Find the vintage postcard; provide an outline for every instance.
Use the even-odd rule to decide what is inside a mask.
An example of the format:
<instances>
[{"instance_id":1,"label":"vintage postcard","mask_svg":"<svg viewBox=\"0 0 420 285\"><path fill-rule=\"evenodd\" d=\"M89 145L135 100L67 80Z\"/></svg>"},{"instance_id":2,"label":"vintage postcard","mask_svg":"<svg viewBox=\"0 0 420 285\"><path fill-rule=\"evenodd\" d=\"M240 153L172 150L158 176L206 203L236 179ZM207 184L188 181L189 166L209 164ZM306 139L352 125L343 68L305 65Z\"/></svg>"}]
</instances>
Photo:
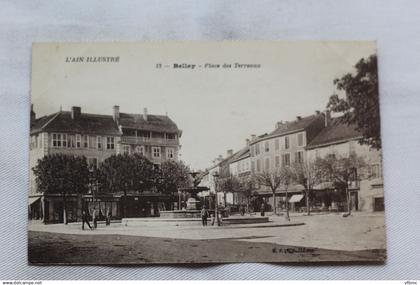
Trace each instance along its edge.
<instances>
[{"instance_id":1,"label":"vintage postcard","mask_svg":"<svg viewBox=\"0 0 420 285\"><path fill-rule=\"evenodd\" d=\"M352 41L333 42L325 41L261 42L150 42L128 43L34 43L32 53L32 67L28 217L28 258L30 264L117 264L264 262L385 262L386 246L376 43L372 42Z\"/></svg>"}]
</instances>

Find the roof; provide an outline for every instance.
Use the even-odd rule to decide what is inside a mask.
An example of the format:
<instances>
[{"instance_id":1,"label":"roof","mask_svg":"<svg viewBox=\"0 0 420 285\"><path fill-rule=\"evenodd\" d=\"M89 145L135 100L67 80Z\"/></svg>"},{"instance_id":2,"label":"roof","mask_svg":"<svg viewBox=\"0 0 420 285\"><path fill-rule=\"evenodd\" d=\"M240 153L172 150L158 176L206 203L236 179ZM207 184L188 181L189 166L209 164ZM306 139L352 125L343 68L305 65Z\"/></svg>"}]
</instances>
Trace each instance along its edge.
<instances>
[{"instance_id":1,"label":"roof","mask_svg":"<svg viewBox=\"0 0 420 285\"><path fill-rule=\"evenodd\" d=\"M176 133L181 133L177 126L168 116L158 115L147 115L147 120L145 120L142 114L136 114L120 113L120 117L119 124L124 128L128 128L144 130L159 132Z\"/></svg>"},{"instance_id":2,"label":"roof","mask_svg":"<svg viewBox=\"0 0 420 285\"><path fill-rule=\"evenodd\" d=\"M256 142L262 141L268 138L276 137L284 135L293 133L307 129L310 125L319 119L324 117L324 114L320 113L319 114L315 114L297 119L293 121L287 122L282 122L278 123L278 125L275 130L268 134L264 134L260 136L258 136L256 140L252 141L251 140L251 144L258 143Z\"/></svg>"},{"instance_id":3,"label":"roof","mask_svg":"<svg viewBox=\"0 0 420 285\"><path fill-rule=\"evenodd\" d=\"M122 135L117 125L113 120L112 116L82 113L76 119L72 119L70 111L61 111L59 112L36 119L31 125L31 134L43 131L48 132L63 132L85 134L93 134L116 135Z\"/></svg>"},{"instance_id":4,"label":"roof","mask_svg":"<svg viewBox=\"0 0 420 285\"><path fill-rule=\"evenodd\" d=\"M250 150L249 146L248 146L235 153L233 156L230 162L232 163L237 161L241 160L250 156Z\"/></svg>"},{"instance_id":5,"label":"roof","mask_svg":"<svg viewBox=\"0 0 420 285\"><path fill-rule=\"evenodd\" d=\"M342 117L331 118L331 124L328 126L322 129L319 133L307 146L308 149L315 148L321 146L334 144L348 141L358 139L363 135L358 131L354 125L348 125L347 123L343 122Z\"/></svg>"},{"instance_id":6,"label":"roof","mask_svg":"<svg viewBox=\"0 0 420 285\"><path fill-rule=\"evenodd\" d=\"M323 116L323 114L316 114L305 117L303 117L294 121L288 122L283 123L272 132L268 136L281 135L286 134L294 132L307 128L307 127L321 116Z\"/></svg>"}]
</instances>

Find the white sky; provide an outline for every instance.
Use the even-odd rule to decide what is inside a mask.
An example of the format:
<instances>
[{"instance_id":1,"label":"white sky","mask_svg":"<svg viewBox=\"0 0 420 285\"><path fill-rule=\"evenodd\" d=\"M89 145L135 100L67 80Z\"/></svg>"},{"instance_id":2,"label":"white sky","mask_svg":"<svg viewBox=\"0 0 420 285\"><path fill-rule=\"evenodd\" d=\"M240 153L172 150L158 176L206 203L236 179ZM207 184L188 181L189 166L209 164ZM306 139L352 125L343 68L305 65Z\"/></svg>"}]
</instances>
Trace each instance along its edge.
<instances>
[{"instance_id":1,"label":"white sky","mask_svg":"<svg viewBox=\"0 0 420 285\"><path fill-rule=\"evenodd\" d=\"M146 106L150 114L167 114L182 130L180 158L194 169L203 169L211 165L211 161L221 153L225 157L227 148L236 151L245 146L245 139L252 135L273 131L275 122L282 120L294 120L297 115L305 116L325 109L329 96L334 92L333 79L353 70L353 66L360 58L368 56L376 51L375 42L186 42L148 43L52 44L36 44L33 49L32 100L37 117L58 111L61 105L64 110L70 110L71 106L82 106L82 112L112 115L112 105L120 105L120 112L141 113ZM199 68L191 69L155 68L157 63L168 64L179 63L200 64L211 63L218 64L235 63L262 64L260 69L213 69ZM72 56L120 56L120 63L66 63L65 59Z\"/></svg>"}]
</instances>

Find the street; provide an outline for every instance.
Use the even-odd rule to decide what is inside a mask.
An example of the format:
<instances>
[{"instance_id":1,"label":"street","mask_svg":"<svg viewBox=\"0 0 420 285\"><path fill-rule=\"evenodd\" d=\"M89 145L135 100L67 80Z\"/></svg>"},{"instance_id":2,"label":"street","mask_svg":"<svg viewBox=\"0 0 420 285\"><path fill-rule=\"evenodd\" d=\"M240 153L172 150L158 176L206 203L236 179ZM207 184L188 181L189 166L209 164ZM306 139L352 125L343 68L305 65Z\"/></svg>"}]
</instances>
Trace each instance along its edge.
<instances>
[{"instance_id":1,"label":"street","mask_svg":"<svg viewBox=\"0 0 420 285\"><path fill-rule=\"evenodd\" d=\"M29 262L34 263L49 263L120 264L149 263L188 263L199 262L210 263L223 261L230 262L293 262L302 261L307 262L324 261L375 261L386 260L384 214L376 214L357 213L345 219L340 214L323 214L308 216L300 215L292 216L292 223L304 223L303 225L287 226L283 216L270 216L271 223L259 225L234 225L219 227L203 227L199 224L161 223L150 223L142 227L125 226L121 224L113 224L108 227L100 224L96 231L81 230L80 224L29 225Z\"/></svg>"}]
</instances>

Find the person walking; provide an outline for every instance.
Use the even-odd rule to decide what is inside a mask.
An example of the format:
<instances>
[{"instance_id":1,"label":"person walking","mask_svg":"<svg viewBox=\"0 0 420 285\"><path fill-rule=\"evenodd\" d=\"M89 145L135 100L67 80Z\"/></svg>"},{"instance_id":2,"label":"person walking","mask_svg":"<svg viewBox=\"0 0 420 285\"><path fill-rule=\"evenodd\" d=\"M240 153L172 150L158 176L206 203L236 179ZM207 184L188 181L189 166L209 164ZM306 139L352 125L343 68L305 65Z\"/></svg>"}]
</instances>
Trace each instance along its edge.
<instances>
[{"instance_id":1,"label":"person walking","mask_svg":"<svg viewBox=\"0 0 420 285\"><path fill-rule=\"evenodd\" d=\"M93 229L90 224L89 221L88 215L86 211L84 209L82 212L82 230L84 230L84 228L85 222L92 231Z\"/></svg>"},{"instance_id":2,"label":"person walking","mask_svg":"<svg viewBox=\"0 0 420 285\"><path fill-rule=\"evenodd\" d=\"M202 224L203 226L207 226L207 223L208 213L205 206L203 206L201 212Z\"/></svg>"},{"instance_id":3,"label":"person walking","mask_svg":"<svg viewBox=\"0 0 420 285\"><path fill-rule=\"evenodd\" d=\"M97 211L95 207L93 207L92 218L94 230L95 229L97 228L97 219L96 214L97 216Z\"/></svg>"}]
</instances>

